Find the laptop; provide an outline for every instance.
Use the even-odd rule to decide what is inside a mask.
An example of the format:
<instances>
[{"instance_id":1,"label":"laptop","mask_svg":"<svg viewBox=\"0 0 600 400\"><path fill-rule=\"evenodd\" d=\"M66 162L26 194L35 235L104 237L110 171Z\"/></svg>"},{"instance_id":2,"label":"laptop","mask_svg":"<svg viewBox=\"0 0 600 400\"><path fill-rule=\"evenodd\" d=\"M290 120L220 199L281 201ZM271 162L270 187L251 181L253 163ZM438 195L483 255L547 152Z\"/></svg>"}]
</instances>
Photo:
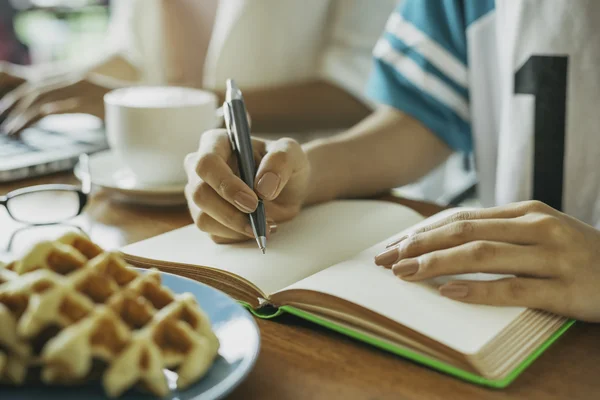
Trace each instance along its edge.
<instances>
[{"instance_id":1,"label":"laptop","mask_svg":"<svg viewBox=\"0 0 600 400\"><path fill-rule=\"evenodd\" d=\"M67 114L46 117L34 126L23 131L19 137L10 137L0 134L0 183L4 183L58 172L71 170L77 162L79 156L83 153L89 154L108 149L103 122L99 118L85 114Z\"/></svg>"}]
</instances>

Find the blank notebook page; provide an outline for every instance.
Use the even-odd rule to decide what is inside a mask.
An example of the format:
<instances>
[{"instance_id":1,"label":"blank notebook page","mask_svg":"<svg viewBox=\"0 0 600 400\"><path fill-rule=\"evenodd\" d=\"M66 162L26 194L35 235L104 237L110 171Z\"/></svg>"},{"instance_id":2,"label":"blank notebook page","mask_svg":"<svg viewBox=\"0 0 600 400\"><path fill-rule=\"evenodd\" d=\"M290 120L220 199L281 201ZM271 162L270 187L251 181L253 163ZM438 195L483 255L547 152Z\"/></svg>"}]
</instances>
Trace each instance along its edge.
<instances>
[{"instance_id":1,"label":"blank notebook page","mask_svg":"<svg viewBox=\"0 0 600 400\"><path fill-rule=\"evenodd\" d=\"M525 308L505 307L495 307L465 304L441 296L436 288L440 282L417 283L406 282L394 276L392 271L375 265L373 261L374 257L385 249L386 241L366 250L355 257L318 273L285 289L301 289L318 291L344 299L362 306L423 334L464 354L473 354L478 352L483 346L497 335L523 312ZM493 279L499 276L479 274L462 275L462 279Z\"/></svg>"},{"instance_id":2,"label":"blank notebook page","mask_svg":"<svg viewBox=\"0 0 600 400\"><path fill-rule=\"evenodd\" d=\"M266 255L261 254L255 241L234 245L216 245L209 237L194 226L189 226L140 242L125 247L121 251L128 255L170 263L177 263L212 267L230 272L244 278L258 286L266 295L270 294L321 270L351 257L400 231L423 220L421 216L409 208L388 202L365 200L336 201L308 208L292 221L280 225L279 229L268 241Z\"/></svg>"}]
</instances>

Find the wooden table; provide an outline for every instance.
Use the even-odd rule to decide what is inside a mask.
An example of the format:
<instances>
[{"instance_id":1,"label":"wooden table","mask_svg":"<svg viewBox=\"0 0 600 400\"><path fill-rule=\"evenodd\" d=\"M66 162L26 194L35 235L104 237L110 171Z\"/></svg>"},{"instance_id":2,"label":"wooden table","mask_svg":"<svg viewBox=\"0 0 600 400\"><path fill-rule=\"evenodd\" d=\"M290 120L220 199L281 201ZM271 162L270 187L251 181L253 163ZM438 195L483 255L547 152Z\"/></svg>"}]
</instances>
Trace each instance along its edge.
<instances>
[{"instance_id":1,"label":"wooden table","mask_svg":"<svg viewBox=\"0 0 600 400\"><path fill-rule=\"evenodd\" d=\"M323 329L291 316L285 316L274 321L257 320L262 336L262 350L256 366L246 381L231 395L231 399L432 399L600 399L600 325L578 323L548 350L507 389L495 390L478 387L447 376ZM106 192L97 192L84 214L76 222L85 226L92 239L107 248L114 248L150 237L191 223L185 207L157 208L126 205L112 202ZM7 185L0 185L0 195L19 187L40 183L59 182L75 182L71 175L64 174ZM0 209L0 249L5 245L16 225ZM422 203L404 201L408 205L427 216L440 208Z\"/></svg>"}]
</instances>

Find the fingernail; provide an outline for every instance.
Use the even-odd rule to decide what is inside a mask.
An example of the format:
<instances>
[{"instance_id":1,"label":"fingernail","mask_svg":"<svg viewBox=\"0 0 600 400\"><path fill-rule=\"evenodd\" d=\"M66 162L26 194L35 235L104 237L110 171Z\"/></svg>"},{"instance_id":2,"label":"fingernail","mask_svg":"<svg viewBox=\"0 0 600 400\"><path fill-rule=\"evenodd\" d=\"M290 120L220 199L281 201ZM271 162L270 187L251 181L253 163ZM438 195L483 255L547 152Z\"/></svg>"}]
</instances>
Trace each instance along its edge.
<instances>
[{"instance_id":1,"label":"fingernail","mask_svg":"<svg viewBox=\"0 0 600 400\"><path fill-rule=\"evenodd\" d=\"M262 195L263 198L268 199L272 199L276 192L279 184L280 180L279 176L271 172L268 172L258 181L256 189L258 193Z\"/></svg>"},{"instance_id":2,"label":"fingernail","mask_svg":"<svg viewBox=\"0 0 600 400\"><path fill-rule=\"evenodd\" d=\"M246 213L251 213L257 208L258 202L256 198L249 194L244 192L238 192L234 198L234 202L238 208L242 211Z\"/></svg>"},{"instance_id":3,"label":"fingernail","mask_svg":"<svg viewBox=\"0 0 600 400\"><path fill-rule=\"evenodd\" d=\"M386 248L389 248L394 246L397 245L408 237L408 235L406 235L387 245Z\"/></svg>"},{"instance_id":4,"label":"fingernail","mask_svg":"<svg viewBox=\"0 0 600 400\"><path fill-rule=\"evenodd\" d=\"M267 219L267 224L269 227L269 229L270 233L274 233L277 231L278 227L278 226L275 222L275 221L271 219Z\"/></svg>"},{"instance_id":5,"label":"fingernail","mask_svg":"<svg viewBox=\"0 0 600 400\"><path fill-rule=\"evenodd\" d=\"M277 226L275 225L268 225L267 228L267 236L266 234L267 240L270 240L272 234L276 233L277 229Z\"/></svg>"},{"instance_id":6,"label":"fingernail","mask_svg":"<svg viewBox=\"0 0 600 400\"><path fill-rule=\"evenodd\" d=\"M450 283L452 284L447 284L440 287L439 290L441 295L450 298L465 298L468 294L468 289L467 285L459 283Z\"/></svg>"},{"instance_id":7,"label":"fingernail","mask_svg":"<svg viewBox=\"0 0 600 400\"><path fill-rule=\"evenodd\" d=\"M419 263L418 259L407 259L399 262L392 267L392 272L397 276L402 278L410 276L416 273L419 269Z\"/></svg>"},{"instance_id":8,"label":"fingernail","mask_svg":"<svg viewBox=\"0 0 600 400\"><path fill-rule=\"evenodd\" d=\"M384 266L393 264L398 258L398 249L396 248L391 248L375 257L375 263L378 265Z\"/></svg>"},{"instance_id":9,"label":"fingernail","mask_svg":"<svg viewBox=\"0 0 600 400\"><path fill-rule=\"evenodd\" d=\"M254 232L251 226L252 225L247 225L245 228L245 232L252 237L254 237Z\"/></svg>"}]
</instances>

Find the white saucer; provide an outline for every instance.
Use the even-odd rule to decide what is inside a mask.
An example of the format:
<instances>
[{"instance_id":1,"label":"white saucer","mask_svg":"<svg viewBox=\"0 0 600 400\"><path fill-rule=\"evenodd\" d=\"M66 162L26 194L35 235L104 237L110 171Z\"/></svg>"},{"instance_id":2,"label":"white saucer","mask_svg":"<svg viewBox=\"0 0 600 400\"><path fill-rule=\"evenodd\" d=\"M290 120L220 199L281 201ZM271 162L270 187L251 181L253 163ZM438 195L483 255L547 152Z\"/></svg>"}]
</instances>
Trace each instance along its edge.
<instances>
[{"instance_id":1,"label":"white saucer","mask_svg":"<svg viewBox=\"0 0 600 400\"><path fill-rule=\"evenodd\" d=\"M131 170L122 164L122 163L112 151L108 150L89 155L89 165L92 184L111 192L111 193L116 200L131 203L164 206L185 204L184 190L185 186L185 182L175 184L155 185L139 182ZM81 180L81 172L80 165L76 164L74 171L75 175Z\"/></svg>"}]
</instances>

